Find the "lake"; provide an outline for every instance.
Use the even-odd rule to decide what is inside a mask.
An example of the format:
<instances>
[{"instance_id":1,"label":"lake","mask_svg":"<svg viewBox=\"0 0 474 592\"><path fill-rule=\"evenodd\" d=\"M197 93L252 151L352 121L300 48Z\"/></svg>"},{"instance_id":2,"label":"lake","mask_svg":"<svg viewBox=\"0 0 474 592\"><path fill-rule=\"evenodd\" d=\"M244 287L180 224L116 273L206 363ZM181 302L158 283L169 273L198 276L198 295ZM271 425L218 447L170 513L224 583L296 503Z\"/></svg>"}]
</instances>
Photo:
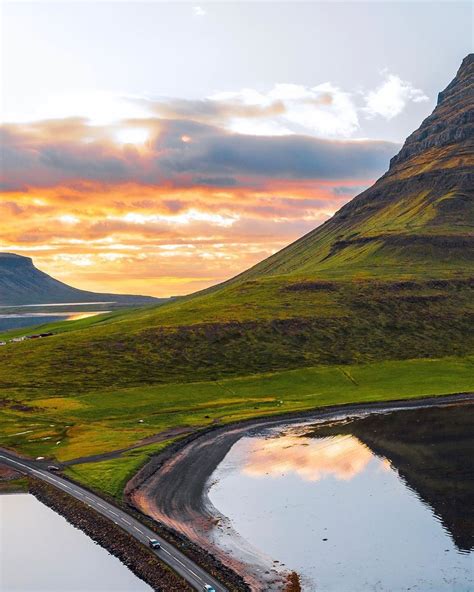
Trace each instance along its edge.
<instances>
[{"instance_id":1,"label":"lake","mask_svg":"<svg viewBox=\"0 0 474 592\"><path fill-rule=\"evenodd\" d=\"M110 312L110 309L115 307L113 302L87 302L85 303L72 303L50 304L27 305L17 306L0 306L0 332L15 329L26 328L59 321L70 321L97 315L103 313Z\"/></svg>"},{"instance_id":2,"label":"lake","mask_svg":"<svg viewBox=\"0 0 474 592\"><path fill-rule=\"evenodd\" d=\"M5 592L151 592L151 588L137 577L116 558L95 543L87 536L30 494L0 495L0 591Z\"/></svg>"},{"instance_id":3,"label":"lake","mask_svg":"<svg viewBox=\"0 0 474 592\"><path fill-rule=\"evenodd\" d=\"M214 531L214 542L238 559L246 560L242 549L253 549L288 569L300 573L304 591L339 592L467 592L473 590L474 542L474 405L417 409L374 414L323 424L301 425L261 431L240 439L232 448L210 479L209 500L226 519Z\"/></svg>"}]
</instances>

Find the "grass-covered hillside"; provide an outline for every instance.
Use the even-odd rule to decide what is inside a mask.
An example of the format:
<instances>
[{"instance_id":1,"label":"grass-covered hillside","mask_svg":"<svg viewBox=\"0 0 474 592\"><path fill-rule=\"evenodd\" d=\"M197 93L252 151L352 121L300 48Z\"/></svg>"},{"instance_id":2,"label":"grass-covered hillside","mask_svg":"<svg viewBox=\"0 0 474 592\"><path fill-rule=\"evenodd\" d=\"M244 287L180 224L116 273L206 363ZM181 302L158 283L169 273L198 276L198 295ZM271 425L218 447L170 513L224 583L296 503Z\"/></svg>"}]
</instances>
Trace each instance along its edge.
<instances>
[{"instance_id":1,"label":"grass-covered hillside","mask_svg":"<svg viewBox=\"0 0 474 592\"><path fill-rule=\"evenodd\" d=\"M2 413L9 432L2 442L35 453L41 450L72 457L95 436L93 451L138 439L166 426L198 425L260 413L281 411L278 400L293 401L285 410L360 399L409 396L474 389L472 368L474 311L473 190L473 102L474 58L466 58L457 76L440 97L436 110L406 142L387 173L372 187L342 208L331 220L288 247L239 276L215 288L162 305L96 317L51 327L55 334L44 339L9 344L0 349L0 388L6 402ZM38 415L36 408L55 426L62 425L60 432L36 437L12 435ZM368 368L368 378L356 395L346 384L357 368ZM328 387L324 368L340 377L351 367L343 389ZM262 375L289 377L272 390ZM137 423L136 409L140 416L154 416L147 429ZM308 376L308 396L302 394L300 376ZM246 380L253 394L235 388ZM383 370L394 362L394 376ZM333 393L322 399L318 392ZM66 444L71 447L67 453L61 451Z\"/></svg>"}]
</instances>

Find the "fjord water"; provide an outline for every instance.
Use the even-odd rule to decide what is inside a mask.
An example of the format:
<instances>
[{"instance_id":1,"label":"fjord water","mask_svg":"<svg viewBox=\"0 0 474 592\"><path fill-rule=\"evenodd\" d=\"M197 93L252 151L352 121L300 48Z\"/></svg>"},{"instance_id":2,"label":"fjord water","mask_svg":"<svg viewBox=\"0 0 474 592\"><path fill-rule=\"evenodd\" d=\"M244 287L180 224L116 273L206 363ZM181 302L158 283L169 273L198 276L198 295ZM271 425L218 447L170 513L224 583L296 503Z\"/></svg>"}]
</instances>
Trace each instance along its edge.
<instances>
[{"instance_id":1,"label":"fjord water","mask_svg":"<svg viewBox=\"0 0 474 592\"><path fill-rule=\"evenodd\" d=\"M8 306L0 306L0 331L6 331L16 329L26 328L59 321L77 320L99 314L109 312L108 308L115 303L109 302L87 302L81 303L44 304L36 305Z\"/></svg>"},{"instance_id":2,"label":"fjord water","mask_svg":"<svg viewBox=\"0 0 474 592\"><path fill-rule=\"evenodd\" d=\"M139 579L118 560L84 534L29 494L0 495L0 591L5 592L143 592L152 590L149 586Z\"/></svg>"},{"instance_id":3,"label":"fjord water","mask_svg":"<svg viewBox=\"0 0 474 592\"><path fill-rule=\"evenodd\" d=\"M406 410L319 425L290 427L251 435L237 442L211 478L210 501L226 519L215 535L218 544L238 558L243 540L250 546L301 575L304 591L345 592L398 592L405 591L468 592L474 589L474 463L473 404L456 407ZM233 529L241 537L232 536Z\"/></svg>"}]
</instances>

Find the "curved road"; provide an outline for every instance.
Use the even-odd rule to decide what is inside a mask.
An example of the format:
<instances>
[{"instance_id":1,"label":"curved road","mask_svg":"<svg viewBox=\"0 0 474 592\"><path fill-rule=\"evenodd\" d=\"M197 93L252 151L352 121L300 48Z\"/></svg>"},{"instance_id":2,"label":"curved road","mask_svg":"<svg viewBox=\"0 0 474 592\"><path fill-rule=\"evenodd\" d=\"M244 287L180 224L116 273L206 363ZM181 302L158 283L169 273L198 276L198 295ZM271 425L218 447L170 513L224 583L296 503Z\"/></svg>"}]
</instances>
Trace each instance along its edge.
<instances>
[{"instance_id":1,"label":"curved road","mask_svg":"<svg viewBox=\"0 0 474 592\"><path fill-rule=\"evenodd\" d=\"M49 472L44 462L27 460L0 449L0 462L18 470L46 482L85 503L99 513L112 521L142 543L147 544L151 538L157 539L162 544L161 549L154 551L164 563L168 565L194 588L200 591L204 589L205 583L213 586L217 592L227 592L227 588L217 581L190 559L137 520L119 508L109 503L98 496L67 480L54 473Z\"/></svg>"}]
</instances>

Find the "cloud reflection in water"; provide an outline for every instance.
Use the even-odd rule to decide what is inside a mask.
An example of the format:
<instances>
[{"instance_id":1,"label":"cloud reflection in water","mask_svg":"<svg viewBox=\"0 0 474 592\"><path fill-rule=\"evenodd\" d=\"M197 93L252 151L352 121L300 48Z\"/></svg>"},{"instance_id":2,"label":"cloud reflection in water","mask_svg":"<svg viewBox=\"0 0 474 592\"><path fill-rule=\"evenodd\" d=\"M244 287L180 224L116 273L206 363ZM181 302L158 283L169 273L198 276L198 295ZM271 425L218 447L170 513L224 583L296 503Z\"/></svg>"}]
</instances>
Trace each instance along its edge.
<instances>
[{"instance_id":1,"label":"cloud reflection in water","mask_svg":"<svg viewBox=\"0 0 474 592\"><path fill-rule=\"evenodd\" d=\"M263 475L277 477L285 473L293 473L303 480L308 481L317 481L331 475L340 480L350 480L363 471L373 456L369 449L356 438L352 436L338 436L320 439L306 438L299 436L290 435L267 439L256 439L251 443L246 460L241 472L248 476L259 477Z\"/></svg>"}]
</instances>

